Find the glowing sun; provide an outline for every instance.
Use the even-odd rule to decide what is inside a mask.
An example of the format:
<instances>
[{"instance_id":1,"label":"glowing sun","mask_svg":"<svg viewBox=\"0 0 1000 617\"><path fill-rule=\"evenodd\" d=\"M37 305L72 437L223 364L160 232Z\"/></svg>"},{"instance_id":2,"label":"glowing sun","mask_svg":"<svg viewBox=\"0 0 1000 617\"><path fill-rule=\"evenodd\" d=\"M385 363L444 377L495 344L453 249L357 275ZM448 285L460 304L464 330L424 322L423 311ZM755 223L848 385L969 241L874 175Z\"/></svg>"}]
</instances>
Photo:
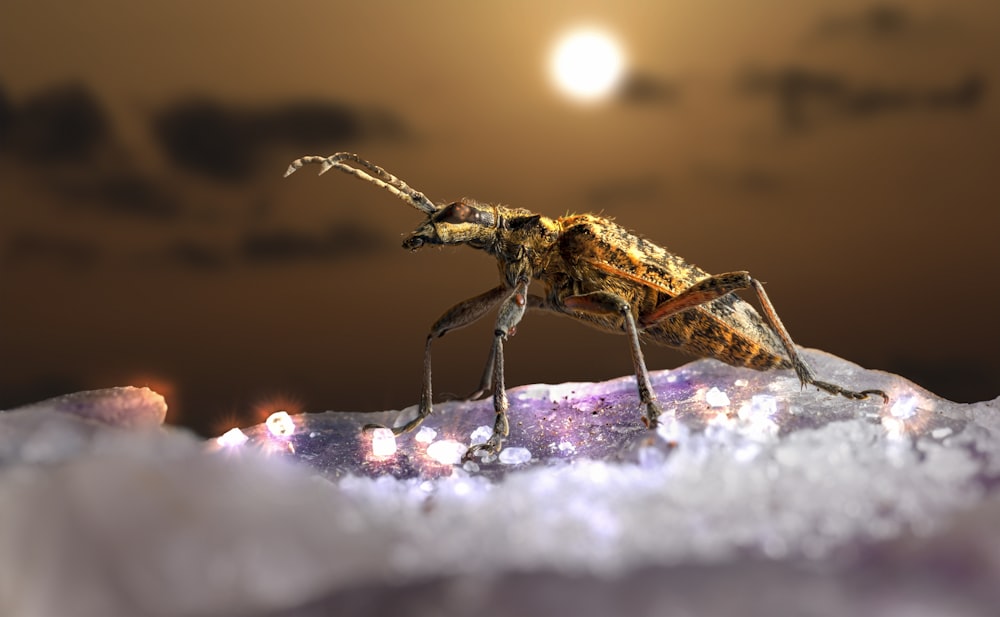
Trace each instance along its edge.
<instances>
[{"instance_id":1,"label":"glowing sun","mask_svg":"<svg viewBox=\"0 0 1000 617\"><path fill-rule=\"evenodd\" d=\"M604 98L613 92L620 80L625 67L625 58L621 47L612 35L596 28L580 28L569 32L561 37L554 46L550 61L550 70L557 86L566 94L580 101L594 101Z\"/></svg>"}]
</instances>

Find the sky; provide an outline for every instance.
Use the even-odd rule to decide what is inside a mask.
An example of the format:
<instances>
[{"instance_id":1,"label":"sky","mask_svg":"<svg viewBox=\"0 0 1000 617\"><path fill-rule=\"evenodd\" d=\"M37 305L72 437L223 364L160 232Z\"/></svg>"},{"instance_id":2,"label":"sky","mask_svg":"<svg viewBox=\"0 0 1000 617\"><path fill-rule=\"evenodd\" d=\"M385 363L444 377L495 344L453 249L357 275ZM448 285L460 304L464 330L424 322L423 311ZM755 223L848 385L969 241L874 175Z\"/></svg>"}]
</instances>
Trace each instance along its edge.
<instances>
[{"instance_id":1,"label":"sky","mask_svg":"<svg viewBox=\"0 0 1000 617\"><path fill-rule=\"evenodd\" d=\"M429 2L63 2L6 0L0 37L0 409L75 390L124 385L150 385L167 396L171 421L211 435L275 411L374 410L400 408L417 402L426 330L447 307L496 285L496 267L489 256L462 247L404 252L399 241L420 223L420 215L382 191L341 174L281 176L291 159L351 150L388 169L439 203L466 197L527 208L551 216L593 210L711 271L748 270L762 281L794 340L872 368L896 372L953 401L979 401L1000 396L1000 292L990 281L999 259L996 166L1000 158L1000 116L995 87L1000 77L1000 6L984 0L920 0L896 3L819 0L495 3ZM611 378L631 373L627 341L558 317L528 314L506 346L507 385ZM625 75L612 97L584 104L560 93L547 69L555 40L580 25L597 26L617 37L625 56ZM434 344L435 392L460 395L474 390L490 344L491 318ZM689 359L667 348L646 347L649 369L675 367Z\"/></svg>"}]
</instances>

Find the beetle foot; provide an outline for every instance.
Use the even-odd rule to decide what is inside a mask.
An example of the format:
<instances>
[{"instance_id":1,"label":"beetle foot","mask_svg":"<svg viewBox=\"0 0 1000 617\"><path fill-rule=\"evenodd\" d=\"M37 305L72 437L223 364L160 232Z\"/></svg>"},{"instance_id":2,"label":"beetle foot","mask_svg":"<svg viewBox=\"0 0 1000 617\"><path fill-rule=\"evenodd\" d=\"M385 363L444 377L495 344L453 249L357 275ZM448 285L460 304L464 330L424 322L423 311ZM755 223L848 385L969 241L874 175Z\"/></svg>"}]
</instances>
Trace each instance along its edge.
<instances>
[{"instance_id":1,"label":"beetle foot","mask_svg":"<svg viewBox=\"0 0 1000 617\"><path fill-rule=\"evenodd\" d=\"M502 448L503 437L494 432L486 442L470 446L462 458L462 462L471 461L476 461L479 457L493 456L497 456Z\"/></svg>"},{"instance_id":2,"label":"beetle foot","mask_svg":"<svg viewBox=\"0 0 1000 617\"><path fill-rule=\"evenodd\" d=\"M658 418L663 412L658 402L654 399L645 404L642 419L643 424L649 429L655 429L658 425Z\"/></svg>"}]
</instances>

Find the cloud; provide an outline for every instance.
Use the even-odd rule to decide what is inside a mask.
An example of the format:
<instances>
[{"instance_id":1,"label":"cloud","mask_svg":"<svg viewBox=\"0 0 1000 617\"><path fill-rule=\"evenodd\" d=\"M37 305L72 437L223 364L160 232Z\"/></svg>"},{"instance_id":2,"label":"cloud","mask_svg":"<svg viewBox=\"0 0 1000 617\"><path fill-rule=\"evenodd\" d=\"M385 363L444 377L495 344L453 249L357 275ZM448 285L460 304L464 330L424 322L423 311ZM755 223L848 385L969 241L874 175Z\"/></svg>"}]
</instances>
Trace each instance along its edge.
<instances>
[{"instance_id":1,"label":"cloud","mask_svg":"<svg viewBox=\"0 0 1000 617\"><path fill-rule=\"evenodd\" d=\"M911 12L905 3L894 4L884 3L875 3L857 10L828 15L820 19L808 38L812 41L828 41L832 42L852 40L876 44L917 43L921 44L944 38L954 38L963 31L958 23L943 13L932 14Z\"/></svg>"},{"instance_id":2,"label":"cloud","mask_svg":"<svg viewBox=\"0 0 1000 617\"><path fill-rule=\"evenodd\" d=\"M630 104L666 104L675 102L680 94L677 85L657 75L640 71L630 71L625 77L619 89L618 98L622 102Z\"/></svg>"},{"instance_id":3,"label":"cloud","mask_svg":"<svg viewBox=\"0 0 1000 617\"><path fill-rule=\"evenodd\" d=\"M55 163L76 163L88 160L96 154L100 148L112 142L112 126L107 113L93 94L81 84L69 83L51 87L35 94L16 107L4 98L0 104L0 137L7 135L2 141L18 156L28 162L44 164Z\"/></svg>"},{"instance_id":4,"label":"cloud","mask_svg":"<svg viewBox=\"0 0 1000 617\"><path fill-rule=\"evenodd\" d=\"M178 218L182 212L179 200L173 191L156 179L136 170L119 170L91 174L82 178L64 178L53 181L49 186L62 197L69 200L68 207L89 209L93 211L111 215L157 221L164 221Z\"/></svg>"},{"instance_id":5,"label":"cloud","mask_svg":"<svg viewBox=\"0 0 1000 617\"><path fill-rule=\"evenodd\" d=\"M292 146L303 149L339 146L345 142L380 137L396 139L405 136L407 132L402 121L386 111L364 109L334 102L300 101L259 109L224 104L210 98L192 98L166 107L152 118L152 132L174 166L220 180L234 182L244 180L255 172L262 151L278 146Z\"/></svg>"},{"instance_id":6,"label":"cloud","mask_svg":"<svg viewBox=\"0 0 1000 617\"><path fill-rule=\"evenodd\" d=\"M239 180L248 176L253 166L254 141L240 116L214 102L206 100L192 100L171 107L158 114L153 121L153 133L174 165L225 180Z\"/></svg>"},{"instance_id":7,"label":"cloud","mask_svg":"<svg viewBox=\"0 0 1000 617\"><path fill-rule=\"evenodd\" d=\"M281 230L254 232L245 236L240 247L240 256L250 263L255 264L335 260L374 252L385 245L382 235L372 229L353 222L345 222L333 225L323 234L310 234L292 230Z\"/></svg>"},{"instance_id":8,"label":"cloud","mask_svg":"<svg viewBox=\"0 0 1000 617\"><path fill-rule=\"evenodd\" d=\"M903 7L886 4L874 4L854 14L839 15L826 17L819 24L817 28L817 35L829 37L858 36L875 39L880 39L896 37L905 32L913 30L914 20Z\"/></svg>"},{"instance_id":9,"label":"cloud","mask_svg":"<svg viewBox=\"0 0 1000 617\"><path fill-rule=\"evenodd\" d=\"M741 92L751 96L771 96L775 102L780 124L787 130L798 131L810 128L826 120L865 117L906 110L938 112L943 111L965 111L977 107L984 97L987 89L985 78L976 74L968 75L944 85L906 85L858 84L839 74L792 66L769 71L748 71L741 79Z\"/></svg>"}]
</instances>

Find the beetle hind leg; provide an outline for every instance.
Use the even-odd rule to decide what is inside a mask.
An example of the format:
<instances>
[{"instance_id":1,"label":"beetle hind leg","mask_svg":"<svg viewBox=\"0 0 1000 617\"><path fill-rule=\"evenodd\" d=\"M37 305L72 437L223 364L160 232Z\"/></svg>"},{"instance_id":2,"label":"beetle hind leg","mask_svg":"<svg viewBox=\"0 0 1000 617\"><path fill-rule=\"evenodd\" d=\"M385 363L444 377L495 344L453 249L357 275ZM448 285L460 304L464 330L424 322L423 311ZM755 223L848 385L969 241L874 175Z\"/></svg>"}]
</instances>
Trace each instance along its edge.
<instances>
[{"instance_id":1,"label":"beetle hind leg","mask_svg":"<svg viewBox=\"0 0 1000 617\"><path fill-rule=\"evenodd\" d=\"M881 397L884 403L888 403L889 397L884 391L877 389L870 389L859 391L851 390L838 385L816 379L811 370L801 358L794 343L777 314L760 281L751 278L750 281L767 319L780 338L785 351L802 385L812 385L826 392L855 400L862 400L874 395Z\"/></svg>"}]
</instances>

